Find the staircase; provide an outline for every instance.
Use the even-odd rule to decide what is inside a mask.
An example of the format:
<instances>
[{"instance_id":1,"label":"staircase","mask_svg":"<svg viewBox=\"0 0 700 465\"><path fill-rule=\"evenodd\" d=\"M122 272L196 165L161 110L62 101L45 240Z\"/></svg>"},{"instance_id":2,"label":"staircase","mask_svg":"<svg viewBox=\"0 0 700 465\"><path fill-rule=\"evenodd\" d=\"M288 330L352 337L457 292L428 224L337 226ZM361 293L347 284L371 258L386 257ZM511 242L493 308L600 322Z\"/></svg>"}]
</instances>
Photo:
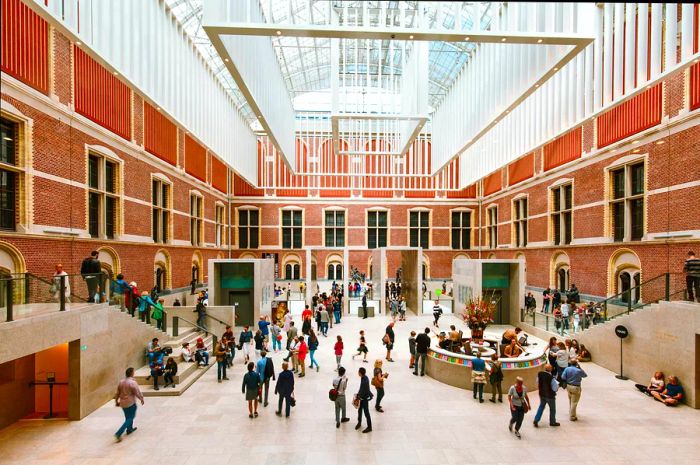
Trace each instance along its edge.
<instances>
[{"instance_id":1,"label":"staircase","mask_svg":"<svg viewBox=\"0 0 700 465\"><path fill-rule=\"evenodd\" d=\"M141 389L144 396L152 397L157 396L178 396L182 394L210 368L215 365L215 359L213 356L213 336L197 330L194 327L183 332L176 338L172 338L166 334L165 337L170 339L161 346L173 348L172 355L164 357L164 362L171 356L177 363L178 367L178 371L174 379L176 387L163 388L164 380L161 376L158 381L159 389L156 391L153 386L153 380L150 376L150 367L146 364L135 371L135 378ZM196 362L186 362L182 360L181 350L182 344L189 342L192 348L199 336L203 338L205 345L210 349L210 355L209 366L203 367L199 367Z\"/></svg>"}]
</instances>

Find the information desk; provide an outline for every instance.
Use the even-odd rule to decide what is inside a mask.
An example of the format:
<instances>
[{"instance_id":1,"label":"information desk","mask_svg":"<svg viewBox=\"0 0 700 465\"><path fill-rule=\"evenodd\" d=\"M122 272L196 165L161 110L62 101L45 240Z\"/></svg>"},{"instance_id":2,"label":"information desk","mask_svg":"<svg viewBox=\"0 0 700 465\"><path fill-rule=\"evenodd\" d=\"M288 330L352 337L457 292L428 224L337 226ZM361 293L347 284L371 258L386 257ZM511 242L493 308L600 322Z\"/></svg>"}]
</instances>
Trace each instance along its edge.
<instances>
[{"instance_id":1,"label":"information desk","mask_svg":"<svg viewBox=\"0 0 700 465\"><path fill-rule=\"evenodd\" d=\"M477 357L447 351L435 346L429 347L426 365L426 375L446 384L468 390L472 389L471 375L472 371L472 360ZM536 346L525 347L526 353L517 358L500 358L504 377L502 383L504 396L509 386L515 383L516 376L521 376L524 380L530 391L536 389L536 381L537 373L543 369L547 362L544 352L545 344L541 343ZM484 387L484 392L491 392L488 382ZM482 357L489 364L490 358ZM488 371L486 375L488 381Z\"/></svg>"}]
</instances>

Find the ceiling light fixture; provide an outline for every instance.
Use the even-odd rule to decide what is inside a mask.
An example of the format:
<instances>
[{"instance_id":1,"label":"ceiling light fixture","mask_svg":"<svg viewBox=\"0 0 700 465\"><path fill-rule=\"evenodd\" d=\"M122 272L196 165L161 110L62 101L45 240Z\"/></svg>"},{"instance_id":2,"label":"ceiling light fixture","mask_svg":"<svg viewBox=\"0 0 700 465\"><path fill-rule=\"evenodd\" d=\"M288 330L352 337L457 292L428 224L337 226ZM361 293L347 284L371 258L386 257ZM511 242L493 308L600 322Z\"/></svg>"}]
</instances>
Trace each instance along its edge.
<instances>
[{"instance_id":1,"label":"ceiling light fixture","mask_svg":"<svg viewBox=\"0 0 700 465\"><path fill-rule=\"evenodd\" d=\"M506 42L507 39L504 37L500 40L503 42Z\"/></svg>"},{"instance_id":2,"label":"ceiling light fixture","mask_svg":"<svg viewBox=\"0 0 700 465\"><path fill-rule=\"evenodd\" d=\"M540 85L539 84L535 84L535 86L537 89Z\"/></svg>"},{"instance_id":3,"label":"ceiling light fixture","mask_svg":"<svg viewBox=\"0 0 700 465\"><path fill-rule=\"evenodd\" d=\"M665 141L664 140L660 140L655 143L658 145L660 145L665 143Z\"/></svg>"},{"instance_id":4,"label":"ceiling light fixture","mask_svg":"<svg viewBox=\"0 0 700 465\"><path fill-rule=\"evenodd\" d=\"M558 71L560 69L558 67L554 67L554 71Z\"/></svg>"},{"instance_id":5,"label":"ceiling light fixture","mask_svg":"<svg viewBox=\"0 0 700 465\"><path fill-rule=\"evenodd\" d=\"M411 35L410 34L409 39L413 40L411 39L414 39L414 37L415 36Z\"/></svg>"},{"instance_id":6,"label":"ceiling light fixture","mask_svg":"<svg viewBox=\"0 0 700 465\"><path fill-rule=\"evenodd\" d=\"M631 152L633 153L639 153L640 151L640 149L636 149Z\"/></svg>"},{"instance_id":7,"label":"ceiling light fixture","mask_svg":"<svg viewBox=\"0 0 700 465\"><path fill-rule=\"evenodd\" d=\"M281 35L281 31L279 30L277 30L276 33L277 35Z\"/></svg>"},{"instance_id":8,"label":"ceiling light fixture","mask_svg":"<svg viewBox=\"0 0 700 465\"><path fill-rule=\"evenodd\" d=\"M542 43L543 41L543 39L538 39L537 43Z\"/></svg>"},{"instance_id":9,"label":"ceiling light fixture","mask_svg":"<svg viewBox=\"0 0 700 465\"><path fill-rule=\"evenodd\" d=\"M118 76L119 75L118 72L115 71L113 72L114 76Z\"/></svg>"},{"instance_id":10,"label":"ceiling light fixture","mask_svg":"<svg viewBox=\"0 0 700 465\"><path fill-rule=\"evenodd\" d=\"M641 141L638 140L635 140L634 139L633 144L637 144Z\"/></svg>"},{"instance_id":11,"label":"ceiling light fixture","mask_svg":"<svg viewBox=\"0 0 700 465\"><path fill-rule=\"evenodd\" d=\"M229 59L228 58L224 58L225 63L226 62L229 62Z\"/></svg>"},{"instance_id":12,"label":"ceiling light fixture","mask_svg":"<svg viewBox=\"0 0 700 465\"><path fill-rule=\"evenodd\" d=\"M81 43L83 42L77 41L76 40L75 45L79 46L83 44Z\"/></svg>"},{"instance_id":13,"label":"ceiling light fixture","mask_svg":"<svg viewBox=\"0 0 700 465\"><path fill-rule=\"evenodd\" d=\"M161 108L160 107L156 107L157 112L158 111L161 111Z\"/></svg>"},{"instance_id":14,"label":"ceiling light fixture","mask_svg":"<svg viewBox=\"0 0 700 465\"><path fill-rule=\"evenodd\" d=\"M470 39L471 38L467 36L466 38L465 36L465 41L469 41Z\"/></svg>"}]
</instances>

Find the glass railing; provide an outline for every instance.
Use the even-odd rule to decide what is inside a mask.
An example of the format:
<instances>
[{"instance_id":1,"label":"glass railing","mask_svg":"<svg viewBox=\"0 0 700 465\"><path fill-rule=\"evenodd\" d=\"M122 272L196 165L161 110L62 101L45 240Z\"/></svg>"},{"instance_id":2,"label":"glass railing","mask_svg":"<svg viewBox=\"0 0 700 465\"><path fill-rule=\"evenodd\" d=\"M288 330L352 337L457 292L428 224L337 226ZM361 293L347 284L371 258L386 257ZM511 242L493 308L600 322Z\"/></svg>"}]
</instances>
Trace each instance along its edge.
<instances>
[{"instance_id":1,"label":"glass railing","mask_svg":"<svg viewBox=\"0 0 700 465\"><path fill-rule=\"evenodd\" d=\"M668 301L686 300L685 277L682 273L664 273L629 289L598 302L581 303L571 307L568 317L548 312L534 311L528 312L521 309L521 321L540 329L563 336L570 336L582 332L589 328L663 300Z\"/></svg>"}]
</instances>

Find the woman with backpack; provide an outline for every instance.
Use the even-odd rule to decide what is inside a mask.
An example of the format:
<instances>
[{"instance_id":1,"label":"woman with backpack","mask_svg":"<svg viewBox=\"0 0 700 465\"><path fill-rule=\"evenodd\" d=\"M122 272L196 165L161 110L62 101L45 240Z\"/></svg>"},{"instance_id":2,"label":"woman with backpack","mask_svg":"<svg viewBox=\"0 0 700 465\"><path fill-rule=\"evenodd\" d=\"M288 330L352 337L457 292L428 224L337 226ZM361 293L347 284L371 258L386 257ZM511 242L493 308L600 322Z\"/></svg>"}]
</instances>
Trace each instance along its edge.
<instances>
[{"instance_id":1,"label":"woman with backpack","mask_svg":"<svg viewBox=\"0 0 700 465\"><path fill-rule=\"evenodd\" d=\"M375 405L375 410L381 413L385 412L381 406L381 402L384 397L385 393L384 388L384 381L388 378L389 374L382 371L382 362L379 358L375 362L373 376L371 383L375 388L377 393Z\"/></svg>"}]
</instances>

